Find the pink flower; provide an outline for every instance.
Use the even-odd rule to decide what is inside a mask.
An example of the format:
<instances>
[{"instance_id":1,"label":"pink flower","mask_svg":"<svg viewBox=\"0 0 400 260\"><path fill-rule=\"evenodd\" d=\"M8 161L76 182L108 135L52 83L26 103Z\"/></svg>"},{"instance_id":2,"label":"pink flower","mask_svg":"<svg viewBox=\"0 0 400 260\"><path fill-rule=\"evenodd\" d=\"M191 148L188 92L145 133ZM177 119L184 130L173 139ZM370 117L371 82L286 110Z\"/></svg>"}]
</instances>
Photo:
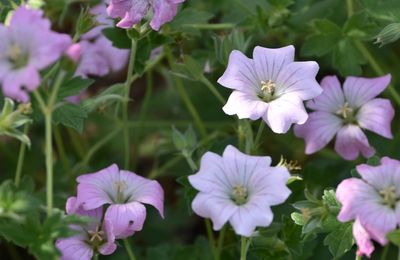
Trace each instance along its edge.
<instances>
[{"instance_id":1,"label":"pink flower","mask_svg":"<svg viewBox=\"0 0 400 260\"><path fill-rule=\"evenodd\" d=\"M383 245L387 244L386 234L396 229L400 222L400 206L399 202L400 194L400 161L391 159L387 157L382 157L380 166L374 166L363 164L357 166L357 171L363 179L351 178L342 181L339 185L336 192L336 196L342 207L338 217L339 221L344 222L352 220L356 220L353 226L353 233L359 248L359 253L369 256L374 249L370 240L372 239Z\"/></svg>"},{"instance_id":2,"label":"pink flower","mask_svg":"<svg viewBox=\"0 0 400 260\"><path fill-rule=\"evenodd\" d=\"M318 64L312 61L304 62L294 62L294 46L289 46L275 49L265 48L257 46L253 52L253 59L249 59L239 51L235 50L230 54L227 68L223 75L219 78L218 83L226 87L234 90L227 103L223 108L224 112L229 115L237 114L240 119L247 118L254 120L263 119L275 133L286 133L292 124L304 124L308 117L303 104L303 100L311 99L319 95L322 91L315 78L319 68Z\"/></svg>"},{"instance_id":3,"label":"pink flower","mask_svg":"<svg viewBox=\"0 0 400 260\"><path fill-rule=\"evenodd\" d=\"M290 175L285 167L271 167L271 157L250 156L242 153L230 144L225 150L222 157L212 152L208 152L202 156L200 170L194 175L189 176L189 181L193 187L199 191L192 203L193 211L201 217L212 219L214 231L222 228L225 223L229 221L236 233L240 235L250 237L258 226L265 227L270 225L273 219L273 214L270 207L282 203L287 199L291 192L286 185Z\"/></svg>"},{"instance_id":4,"label":"pink flower","mask_svg":"<svg viewBox=\"0 0 400 260\"><path fill-rule=\"evenodd\" d=\"M123 28L130 28L134 25L138 23L148 14L151 9L153 15L151 20L150 25L154 30L158 31L162 25L166 23L171 21L175 16L177 12L178 5L186 0L111 0L107 10L109 15L113 18L121 18L122 20L117 23L117 26Z\"/></svg>"},{"instance_id":5,"label":"pink flower","mask_svg":"<svg viewBox=\"0 0 400 260\"><path fill-rule=\"evenodd\" d=\"M80 233L68 238L58 239L56 242L56 246L62 253L61 260L74 260L78 259L83 260L88 260L92 259L94 252L98 252L103 255L111 255L116 249L115 237L113 233L111 222L105 220L103 224L101 224L103 215L103 211L101 207L87 211L82 208L75 197L70 197L67 201L66 208L67 214L73 214L90 217L94 220L89 224L83 227L74 225L75 226L70 227Z\"/></svg>"},{"instance_id":6,"label":"pink flower","mask_svg":"<svg viewBox=\"0 0 400 260\"><path fill-rule=\"evenodd\" d=\"M92 210L106 204L110 204L105 213L104 220L110 222L116 238L125 238L142 229L146 216L146 209L142 203L150 204L158 210L161 216L163 216L163 202L164 200L163 189L157 181L149 180L129 171L119 170L116 164L109 166L109 167L92 174L86 174L78 177L77 199L81 203L84 210Z\"/></svg>"},{"instance_id":7,"label":"pink flower","mask_svg":"<svg viewBox=\"0 0 400 260\"><path fill-rule=\"evenodd\" d=\"M43 12L39 10L32 10L22 6L13 13L9 26L0 25L0 81L4 95L21 102L29 102L28 92L34 91L40 84L40 76L39 71L45 68L59 59L61 55L65 52L71 43L71 38L65 34L61 34L51 31L51 26L50 21L42 17Z\"/></svg>"},{"instance_id":8,"label":"pink flower","mask_svg":"<svg viewBox=\"0 0 400 260\"><path fill-rule=\"evenodd\" d=\"M375 97L383 91L389 84L391 78L390 74L382 77L372 78L348 77L345 81L342 89L339 81L336 76L327 76L320 82L324 90L323 94L312 100L307 103L307 107L316 111L311 113L307 122L303 125L295 127L295 134L299 137L304 138L306 143L305 154L311 154L323 148L336 136L335 150L345 159L350 160L356 159L360 153L365 157L369 157L373 155L375 151L369 144L368 139L361 129L367 129L387 138L392 138L391 127L391 122L394 116L394 110L389 100Z\"/></svg>"}]
</instances>

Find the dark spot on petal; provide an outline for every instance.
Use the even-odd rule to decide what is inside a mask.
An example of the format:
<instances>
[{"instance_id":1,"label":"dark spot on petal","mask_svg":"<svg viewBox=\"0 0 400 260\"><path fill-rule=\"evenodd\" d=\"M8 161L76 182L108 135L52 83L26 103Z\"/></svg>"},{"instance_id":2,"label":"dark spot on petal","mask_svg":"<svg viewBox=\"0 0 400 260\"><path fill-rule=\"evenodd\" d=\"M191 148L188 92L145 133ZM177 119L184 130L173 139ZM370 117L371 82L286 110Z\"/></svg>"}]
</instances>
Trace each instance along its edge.
<instances>
[{"instance_id":1,"label":"dark spot on petal","mask_svg":"<svg viewBox=\"0 0 400 260\"><path fill-rule=\"evenodd\" d=\"M129 225L133 225L134 221L132 220L130 220L129 223Z\"/></svg>"}]
</instances>

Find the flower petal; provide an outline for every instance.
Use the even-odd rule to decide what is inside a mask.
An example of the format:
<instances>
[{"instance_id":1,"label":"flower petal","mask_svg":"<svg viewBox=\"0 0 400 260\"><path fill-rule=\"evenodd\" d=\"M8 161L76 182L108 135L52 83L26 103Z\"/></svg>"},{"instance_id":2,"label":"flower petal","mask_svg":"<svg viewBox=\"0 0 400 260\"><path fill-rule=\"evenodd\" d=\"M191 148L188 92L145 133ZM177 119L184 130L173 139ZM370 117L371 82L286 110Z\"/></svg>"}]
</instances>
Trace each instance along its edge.
<instances>
[{"instance_id":1,"label":"flower petal","mask_svg":"<svg viewBox=\"0 0 400 260\"><path fill-rule=\"evenodd\" d=\"M344 95L350 106L350 107L357 108L361 106L381 93L389 84L391 79L391 74L386 75L381 77L373 78L351 77L347 77L344 83L343 87Z\"/></svg>"},{"instance_id":2,"label":"flower petal","mask_svg":"<svg viewBox=\"0 0 400 260\"><path fill-rule=\"evenodd\" d=\"M307 154L311 154L321 149L327 145L331 141L342 126L342 122L341 119L334 115L326 112L318 111L310 114L306 122L302 125L296 125L294 128L294 132L296 136L304 139L306 143L305 152Z\"/></svg>"},{"instance_id":3,"label":"flower petal","mask_svg":"<svg viewBox=\"0 0 400 260\"><path fill-rule=\"evenodd\" d=\"M229 220L236 234L247 237L251 236L257 227L265 227L269 226L272 222L273 218L273 213L269 207L263 208L259 207L259 205L255 204L247 203L239 208L233 215Z\"/></svg>"},{"instance_id":4,"label":"flower petal","mask_svg":"<svg viewBox=\"0 0 400 260\"><path fill-rule=\"evenodd\" d=\"M154 30L158 31L162 25L166 23L171 21L175 16L177 12L178 5L172 1L160 0L153 0L151 3L153 10L153 17L150 23L150 25Z\"/></svg>"},{"instance_id":5,"label":"flower petal","mask_svg":"<svg viewBox=\"0 0 400 260\"><path fill-rule=\"evenodd\" d=\"M336 142L335 145L335 149L339 155L341 155L344 159L349 160L353 160L357 158L360 153L367 158L371 157L376 151L370 146L367 138L360 128L359 126L353 125L346 125L341 128L337 134Z\"/></svg>"},{"instance_id":6,"label":"flower petal","mask_svg":"<svg viewBox=\"0 0 400 260\"><path fill-rule=\"evenodd\" d=\"M256 74L254 62L253 60L248 58L242 53L239 51L235 50L231 52L229 58L228 65L223 75L218 79L218 83L227 88L238 90L247 93L256 93L260 90L261 81Z\"/></svg>"},{"instance_id":7,"label":"flower petal","mask_svg":"<svg viewBox=\"0 0 400 260\"><path fill-rule=\"evenodd\" d=\"M262 101L254 94L250 94L245 92L237 91L233 91L228 100L226 104L223 108L223 110L226 114L231 115L238 114L239 119L248 118L252 120L256 120L262 117L266 112L268 107L268 103Z\"/></svg>"},{"instance_id":8,"label":"flower petal","mask_svg":"<svg viewBox=\"0 0 400 260\"><path fill-rule=\"evenodd\" d=\"M320 84L323 90L322 94L312 100L307 103L307 107L314 110L318 110L333 113L335 113L344 105L345 101L343 91L340 82L336 76L327 76L322 79Z\"/></svg>"},{"instance_id":9,"label":"flower petal","mask_svg":"<svg viewBox=\"0 0 400 260\"><path fill-rule=\"evenodd\" d=\"M256 71L259 79L265 81L272 80L270 81L276 82L278 75L285 66L294 61L294 57L295 51L294 46L290 45L285 47L279 48L267 48L259 46L256 46L253 51L253 58Z\"/></svg>"},{"instance_id":10,"label":"flower petal","mask_svg":"<svg viewBox=\"0 0 400 260\"><path fill-rule=\"evenodd\" d=\"M77 236L61 239L56 240L56 246L59 251L60 249L61 255L61 260L77 260L75 259L84 260L90 260L93 256L93 251L91 247L84 241L84 238Z\"/></svg>"},{"instance_id":11,"label":"flower petal","mask_svg":"<svg viewBox=\"0 0 400 260\"><path fill-rule=\"evenodd\" d=\"M277 87L275 93L278 97L286 94L290 94L295 95L302 100L306 100L314 98L322 93L322 90L315 78L318 72L319 68L318 64L313 61L309 61L305 62L293 62L284 67L280 72L276 80Z\"/></svg>"},{"instance_id":12,"label":"flower petal","mask_svg":"<svg viewBox=\"0 0 400 260\"><path fill-rule=\"evenodd\" d=\"M132 202L125 204L114 204L110 205L107 209L104 217L105 221L110 221L112 227L113 233L116 238L125 238L131 236L134 232L139 231L142 229L146 216L146 210L144 206L140 203L136 202Z\"/></svg>"},{"instance_id":13,"label":"flower petal","mask_svg":"<svg viewBox=\"0 0 400 260\"><path fill-rule=\"evenodd\" d=\"M353 225L353 235L356 241L358 247L357 254L357 255L361 256L366 255L367 257L371 257L371 255L374 250L375 249L370 236L367 231L363 227L358 219L357 218Z\"/></svg>"},{"instance_id":14,"label":"flower petal","mask_svg":"<svg viewBox=\"0 0 400 260\"><path fill-rule=\"evenodd\" d=\"M115 242L115 236L113 232L113 227L111 222L107 220L105 220L103 226L103 230L105 231L106 235L107 242L100 246L99 248L99 252L103 255L109 255L113 253L117 248L117 246Z\"/></svg>"},{"instance_id":15,"label":"flower petal","mask_svg":"<svg viewBox=\"0 0 400 260\"><path fill-rule=\"evenodd\" d=\"M20 102L24 102L24 103L29 101L29 97L26 90L22 89L25 87L28 90L33 91L39 86L40 82L40 76L36 69L31 66L27 66L29 67L22 68L18 70L9 71L9 73L5 75L3 80L2 87L4 95Z\"/></svg>"},{"instance_id":16,"label":"flower petal","mask_svg":"<svg viewBox=\"0 0 400 260\"><path fill-rule=\"evenodd\" d=\"M362 106L358 112L356 117L360 127L367 129L379 135L383 136L387 138L393 138L391 130L391 123L394 117L394 109L389 99L385 99L377 98L369 101Z\"/></svg>"},{"instance_id":17,"label":"flower petal","mask_svg":"<svg viewBox=\"0 0 400 260\"><path fill-rule=\"evenodd\" d=\"M292 124L301 124L305 123L308 117L301 99L296 95L290 94L286 94L269 103L267 114L263 118L265 122L269 125L273 132L278 133L286 133L289 129Z\"/></svg>"}]
</instances>

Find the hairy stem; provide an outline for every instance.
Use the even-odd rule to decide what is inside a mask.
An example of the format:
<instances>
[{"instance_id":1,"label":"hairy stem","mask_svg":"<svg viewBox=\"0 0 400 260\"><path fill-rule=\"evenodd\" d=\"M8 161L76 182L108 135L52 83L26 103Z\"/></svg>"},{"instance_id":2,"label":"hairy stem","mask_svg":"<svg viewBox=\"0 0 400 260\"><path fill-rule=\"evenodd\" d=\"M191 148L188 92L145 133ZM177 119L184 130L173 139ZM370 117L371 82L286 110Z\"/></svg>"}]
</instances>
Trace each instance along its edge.
<instances>
[{"instance_id":1,"label":"hairy stem","mask_svg":"<svg viewBox=\"0 0 400 260\"><path fill-rule=\"evenodd\" d=\"M22 174L23 164L25 158L26 146L27 146L25 143L21 142L19 152L17 166L15 174L15 184L18 188L21 178ZM29 129L29 125L27 123L24 128L24 132L25 136L27 134Z\"/></svg>"},{"instance_id":2,"label":"hairy stem","mask_svg":"<svg viewBox=\"0 0 400 260\"><path fill-rule=\"evenodd\" d=\"M125 248L127 253L130 260L136 260L136 258L133 251L131 247L128 239L123 239L124 245Z\"/></svg>"},{"instance_id":3,"label":"hairy stem","mask_svg":"<svg viewBox=\"0 0 400 260\"><path fill-rule=\"evenodd\" d=\"M242 236L241 239L241 253L240 260L246 260L247 256L247 253L249 245L249 241L246 237Z\"/></svg>"},{"instance_id":4,"label":"hairy stem","mask_svg":"<svg viewBox=\"0 0 400 260\"><path fill-rule=\"evenodd\" d=\"M205 223L207 232L207 234L210 246L214 259L216 260L218 259L218 255L216 246L215 245L215 240L212 229L210 220L209 219L205 219Z\"/></svg>"}]
</instances>

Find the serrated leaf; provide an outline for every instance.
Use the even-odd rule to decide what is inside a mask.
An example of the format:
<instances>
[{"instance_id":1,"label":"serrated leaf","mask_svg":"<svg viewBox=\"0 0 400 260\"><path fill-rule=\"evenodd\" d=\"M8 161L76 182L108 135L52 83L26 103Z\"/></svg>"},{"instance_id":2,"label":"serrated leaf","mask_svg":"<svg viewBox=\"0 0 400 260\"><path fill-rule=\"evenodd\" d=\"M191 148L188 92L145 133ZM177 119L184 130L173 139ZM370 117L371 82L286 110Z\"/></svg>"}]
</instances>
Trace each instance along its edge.
<instances>
[{"instance_id":1,"label":"serrated leaf","mask_svg":"<svg viewBox=\"0 0 400 260\"><path fill-rule=\"evenodd\" d=\"M87 111L82 107L82 106L74 104L66 103L56 109L53 114L53 122L56 124L61 124L65 126L70 127L81 133L83 131L84 123L84 119L86 119L88 115Z\"/></svg>"},{"instance_id":2,"label":"serrated leaf","mask_svg":"<svg viewBox=\"0 0 400 260\"><path fill-rule=\"evenodd\" d=\"M351 249L354 243L352 231L352 223L344 223L326 236L324 240L324 245L327 245L329 248L329 250L334 258L338 258L344 254Z\"/></svg>"},{"instance_id":3,"label":"serrated leaf","mask_svg":"<svg viewBox=\"0 0 400 260\"><path fill-rule=\"evenodd\" d=\"M194 189L190 183L187 176L183 176L176 179L176 181L184 187L184 197L188 210L189 214L192 214L192 211L191 204L193 200L197 193L197 190Z\"/></svg>"},{"instance_id":4,"label":"serrated leaf","mask_svg":"<svg viewBox=\"0 0 400 260\"><path fill-rule=\"evenodd\" d=\"M85 89L87 88L94 83L94 79L83 78L78 76L68 79L69 80L63 82L59 91L58 96L59 99L63 99L67 97L78 95Z\"/></svg>"},{"instance_id":5,"label":"serrated leaf","mask_svg":"<svg viewBox=\"0 0 400 260\"><path fill-rule=\"evenodd\" d=\"M126 32L126 30L116 27L110 27L102 30L102 32L107 39L109 39L114 47L122 49L130 49L131 47L131 41L128 36Z\"/></svg>"},{"instance_id":6,"label":"serrated leaf","mask_svg":"<svg viewBox=\"0 0 400 260\"><path fill-rule=\"evenodd\" d=\"M360 66L366 62L365 58L356 47L353 42L349 39L345 39L340 41L333 52L333 66L339 71L342 76L350 76L348 75L356 76L360 75L362 71Z\"/></svg>"}]
</instances>

